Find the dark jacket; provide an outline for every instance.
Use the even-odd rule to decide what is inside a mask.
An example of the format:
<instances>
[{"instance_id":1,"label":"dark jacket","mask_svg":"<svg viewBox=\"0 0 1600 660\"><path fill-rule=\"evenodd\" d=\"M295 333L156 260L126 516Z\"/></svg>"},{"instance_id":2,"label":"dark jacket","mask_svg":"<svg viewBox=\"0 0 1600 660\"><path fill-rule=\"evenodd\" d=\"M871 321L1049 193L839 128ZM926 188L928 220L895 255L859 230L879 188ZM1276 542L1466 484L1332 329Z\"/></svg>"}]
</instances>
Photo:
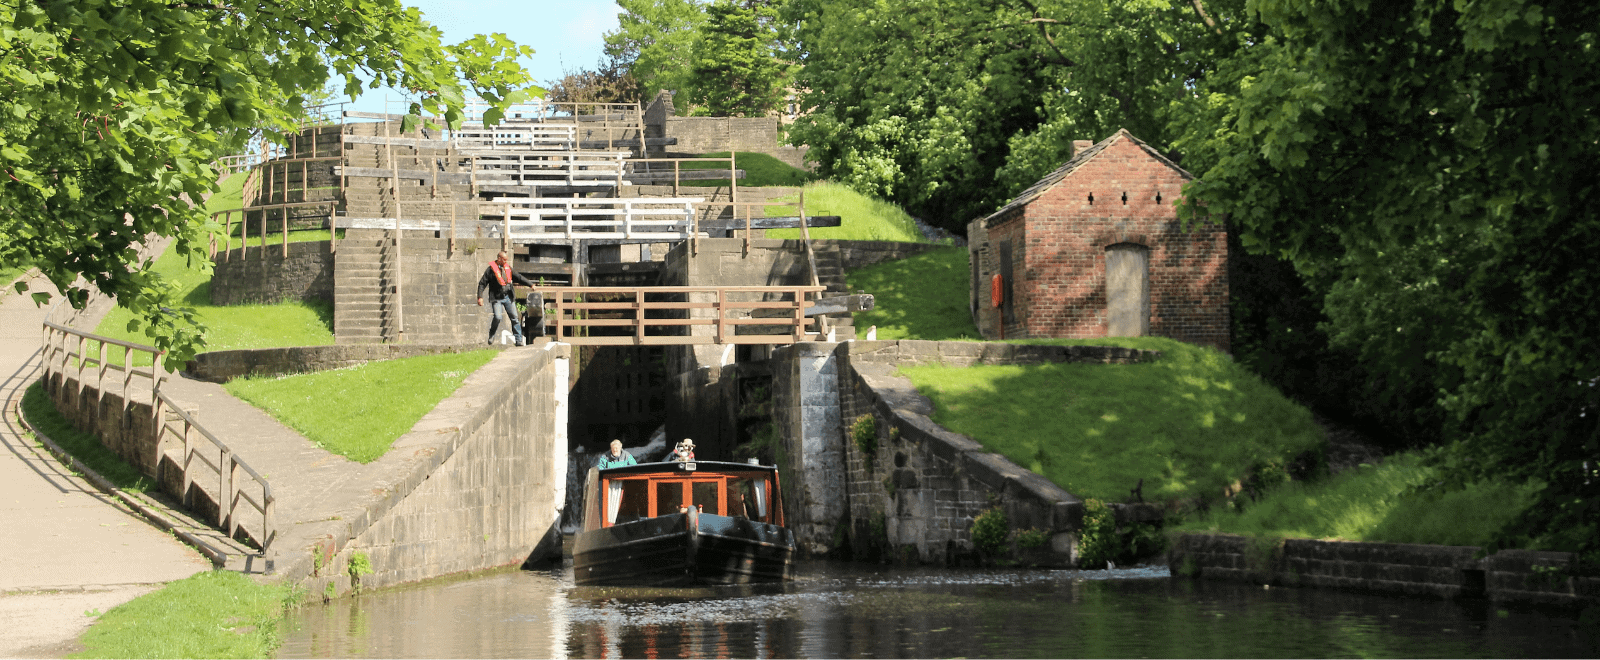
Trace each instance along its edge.
<instances>
[{"instance_id":1,"label":"dark jacket","mask_svg":"<svg viewBox=\"0 0 1600 660\"><path fill-rule=\"evenodd\" d=\"M480 278L477 288L480 298L494 300L513 296L512 284L502 286L495 274L493 265L487 267ZM512 270L510 272L512 282L530 287L536 286L533 282ZM482 295L486 288L489 295Z\"/></svg>"}]
</instances>

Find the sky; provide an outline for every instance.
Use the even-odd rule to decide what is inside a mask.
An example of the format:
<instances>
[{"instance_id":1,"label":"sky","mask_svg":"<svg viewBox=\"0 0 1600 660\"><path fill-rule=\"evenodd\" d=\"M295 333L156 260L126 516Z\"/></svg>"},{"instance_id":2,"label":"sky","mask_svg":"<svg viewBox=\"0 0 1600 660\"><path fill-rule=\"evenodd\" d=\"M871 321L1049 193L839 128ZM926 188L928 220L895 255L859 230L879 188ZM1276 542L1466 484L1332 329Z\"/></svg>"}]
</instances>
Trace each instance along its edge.
<instances>
[{"instance_id":1,"label":"sky","mask_svg":"<svg viewBox=\"0 0 1600 660\"><path fill-rule=\"evenodd\" d=\"M442 30L445 43L457 43L478 34L503 33L518 44L530 46L537 52L524 60L521 65L540 83L560 78L565 70L593 69L603 56L603 34L618 27L617 14L622 10L611 0L405 0L405 4L421 9L425 20ZM388 112L403 112L399 92L385 88L368 90L349 109L383 113L386 92L391 103Z\"/></svg>"}]
</instances>

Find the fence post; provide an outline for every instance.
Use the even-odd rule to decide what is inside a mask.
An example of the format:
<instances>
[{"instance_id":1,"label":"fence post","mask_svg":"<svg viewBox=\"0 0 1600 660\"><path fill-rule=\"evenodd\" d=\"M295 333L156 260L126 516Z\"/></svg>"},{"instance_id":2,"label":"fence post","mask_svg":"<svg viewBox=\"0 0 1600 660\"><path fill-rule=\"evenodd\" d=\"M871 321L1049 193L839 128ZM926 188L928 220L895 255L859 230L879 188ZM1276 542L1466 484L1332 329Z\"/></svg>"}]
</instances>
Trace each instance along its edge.
<instances>
[{"instance_id":1,"label":"fence post","mask_svg":"<svg viewBox=\"0 0 1600 660\"><path fill-rule=\"evenodd\" d=\"M234 531L230 527L232 492L232 467L233 459L232 452L227 449L221 449L218 464L219 480L218 527L227 529L231 538Z\"/></svg>"},{"instance_id":2,"label":"fence post","mask_svg":"<svg viewBox=\"0 0 1600 660\"><path fill-rule=\"evenodd\" d=\"M191 425L188 420L185 420L183 439L184 450L182 459L180 463L181 467L182 487L180 491L180 500L185 507L190 506L192 501L191 490L193 479L190 469L190 463L193 452L193 446L191 432Z\"/></svg>"}]
</instances>

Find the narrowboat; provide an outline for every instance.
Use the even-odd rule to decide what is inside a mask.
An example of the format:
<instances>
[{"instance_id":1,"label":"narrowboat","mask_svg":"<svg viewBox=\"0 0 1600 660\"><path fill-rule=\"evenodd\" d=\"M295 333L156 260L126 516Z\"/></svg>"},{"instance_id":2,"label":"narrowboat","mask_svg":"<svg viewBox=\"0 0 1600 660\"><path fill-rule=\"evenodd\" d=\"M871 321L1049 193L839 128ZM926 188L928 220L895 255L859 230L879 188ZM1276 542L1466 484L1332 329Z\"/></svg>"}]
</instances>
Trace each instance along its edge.
<instances>
[{"instance_id":1,"label":"narrowboat","mask_svg":"<svg viewBox=\"0 0 1600 660\"><path fill-rule=\"evenodd\" d=\"M785 527L777 470L774 466L706 461L642 464L589 470L585 487L583 527L573 541L574 580L577 585L658 586L776 582L792 579L796 545L791 531Z\"/></svg>"}]
</instances>

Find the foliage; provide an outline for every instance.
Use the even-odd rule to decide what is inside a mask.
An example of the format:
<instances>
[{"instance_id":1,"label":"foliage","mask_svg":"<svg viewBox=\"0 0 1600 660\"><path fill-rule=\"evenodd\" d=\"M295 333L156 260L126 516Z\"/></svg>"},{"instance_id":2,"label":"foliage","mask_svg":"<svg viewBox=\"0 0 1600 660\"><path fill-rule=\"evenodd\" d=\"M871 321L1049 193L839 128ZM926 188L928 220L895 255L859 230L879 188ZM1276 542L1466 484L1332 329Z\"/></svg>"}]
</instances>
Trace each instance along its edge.
<instances>
[{"instance_id":1,"label":"foliage","mask_svg":"<svg viewBox=\"0 0 1600 660\"><path fill-rule=\"evenodd\" d=\"M321 90L332 72L344 76L346 94L358 93L363 79L419 93L409 110L457 121L469 90L500 106L525 99L527 77L514 60L532 52L499 36L479 36L454 46L441 45L439 32L397 0L245 0L229 3L174 3L161 0L53 0L0 5L0 35L6 46L0 77L7 91L0 105L0 266L34 263L76 308L86 304L88 287L73 284L79 277L133 312L138 327L154 326L156 346L173 351L172 365L179 365L201 347L204 329L130 249L150 234L175 237L179 256L199 256L206 233L214 230L202 211L187 202L215 189L214 159L242 148L250 132L259 128L275 139L294 127L307 98ZM501 110L489 109L486 119L497 122ZM52 294L35 292L41 303Z\"/></svg>"},{"instance_id":2,"label":"foliage","mask_svg":"<svg viewBox=\"0 0 1600 660\"><path fill-rule=\"evenodd\" d=\"M604 58L597 64L595 69L563 70L563 78L545 83L548 91L544 98L549 102L562 103L616 103L633 102L639 100L639 83L625 64L613 58Z\"/></svg>"},{"instance_id":3,"label":"foliage","mask_svg":"<svg viewBox=\"0 0 1600 660\"><path fill-rule=\"evenodd\" d=\"M967 301L968 257L966 248L940 248L906 259L878 264L847 273L849 290L870 293L875 296L875 310L854 313L854 323L859 329L877 325L879 340L910 339L945 340L978 338L980 334L972 323Z\"/></svg>"},{"instance_id":4,"label":"foliage","mask_svg":"<svg viewBox=\"0 0 1600 660\"><path fill-rule=\"evenodd\" d=\"M93 434L78 430L60 413L40 382L35 382L26 389L21 402L21 413L27 422L53 441L66 453L77 459L120 489L130 492L143 492L155 486L152 480L107 447Z\"/></svg>"},{"instance_id":5,"label":"foliage","mask_svg":"<svg viewBox=\"0 0 1600 660\"><path fill-rule=\"evenodd\" d=\"M698 38L697 27L706 20L705 11L698 0L618 0L617 5L624 11L618 15L619 27L605 35L605 53L608 58L626 66L638 86L638 98L651 99L661 90L684 93L685 101L691 96L689 82L693 48Z\"/></svg>"},{"instance_id":6,"label":"foliage","mask_svg":"<svg viewBox=\"0 0 1600 660\"><path fill-rule=\"evenodd\" d=\"M995 506L984 511L974 518L971 532L971 536L974 546L982 552L991 555L996 555L1006 550L1009 541L1010 531L1008 518L999 506Z\"/></svg>"},{"instance_id":7,"label":"foliage","mask_svg":"<svg viewBox=\"0 0 1600 660\"><path fill-rule=\"evenodd\" d=\"M1051 535L1049 530L1030 528L1025 530L1018 529L1014 534L1018 547L1024 549L1032 549L1042 547L1049 542Z\"/></svg>"},{"instance_id":8,"label":"foliage","mask_svg":"<svg viewBox=\"0 0 1600 660\"><path fill-rule=\"evenodd\" d=\"M866 193L888 198L938 225L960 231L964 223L991 210L1068 158L1072 138L1102 138L1124 127L1154 145L1168 145L1178 133L1168 120L1199 107L1215 62L1238 48L1249 36L1220 32L1213 23L1243 24L1242 0L1201 3L1128 0L1109 2L1086 0L791 0L784 5L783 22L792 29L793 59L801 64L794 86L801 91L802 116L789 132L790 143L809 145L822 175Z\"/></svg>"},{"instance_id":9,"label":"foliage","mask_svg":"<svg viewBox=\"0 0 1600 660\"><path fill-rule=\"evenodd\" d=\"M803 186L806 216L838 215L842 219L839 227L814 227L807 230L813 239L851 240L872 240L902 242L927 242L913 219L894 203L864 195L837 183L818 181ZM777 239L800 239L800 229L767 229L765 237ZM799 212L798 206L766 207L767 216L793 216ZM799 202L799 195L791 195L773 200L782 203L795 204Z\"/></svg>"},{"instance_id":10,"label":"foliage","mask_svg":"<svg viewBox=\"0 0 1600 660\"><path fill-rule=\"evenodd\" d=\"M413 425L459 387L466 377L498 354L493 349L468 352L440 354L369 363L356 367L279 377L248 377L231 380L225 386L229 393L261 409L329 451L364 464L382 457L397 438L410 431Z\"/></svg>"},{"instance_id":11,"label":"foliage","mask_svg":"<svg viewBox=\"0 0 1600 660\"><path fill-rule=\"evenodd\" d=\"M1526 514L1513 519L1491 545L1510 548L1558 530L1570 536L1571 548L1600 553L1600 351L1600 307L1592 303L1600 275L1591 254L1600 248L1594 163L1600 151L1600 80L1589 73L1600 68L1600 4L1506 0L1492 3L1263 3L1256 9L1272 32L1229 66L1235 85L1212 87L1208 108L1181 142L1200 178L1185 190L1190 207L1231 215L1246 249L1287 257L1308 278L1326 277L1327 329L1335 345L1354 351L1378 383L1424 383L1447 414L1445 436L1459 439L1441 476L1457 488L1487 476L1545 483Z\"/></svg>"},{"instance_id":12,"label":"foliage","mask_svg":"<svg viewBox=\"0 0 1600 660\"><path fill-rule=\"evenodd\" d=\"M79 639L86 651L72 655L76 658L255 658L272 656L278 644L278 624L289 602L291 591L287 586L260 584L242 573L220 570L200 573L172 583L116 607L99 617Z\"/></svg>"},{"instance_id":13,"label":"foliage","mask_svg":"<svg viewBox=\"0 0 1600 660\"><path fill-rule=\"evenodd\" d=\"M348 562L347 568L347 572L356 591L360 591L362 587L362 577L373 573L370 557L367 553L357 551L352 553Z\"/></svg>"},{"instance_id":14,"label":"foliage","mask_svg":"<svg viewBox=\"0 0 1600 660\"><path fill-rule=\"evenodd\" d=\"M275 304L213 305L211 301L211 270L209 261L202 258L190 261L172 246L150 265L149 272L160 276L164 286L170 287L172 299L186 306L195 320L207 327L207 349L224 350L294 346L327 345L334 343L332 331L332 304L322 300L288 301ZM96 334L138 343L151 344L157 343L150 326L136 324L136 312L122 306L111 310L95 329ZM119 364L122 357L120 348L112 348L110 360Z\"/></svg>"},{"instance_id":15,"label":"foliage","mask_svg":"<svg viewBox=\"0 0 1600 660\"><path fill-rule=\"evenodd\" d=\"M851 428L851 436L855 446L862 455L864 459L870 463L877 450L877 424L876 417L871 414L864 414L856 419Z\"/></svg>"},{"instance_id":16,"label":"foliage","mask_svg":"<svg viewBox=\"0 0 1600 660\"><path fill-rule=\"evenodd\" d=\"M1120 554L1115 516L1111 509L1101 500L1092 498L1084 499L1084 516L1078 544L1078 567L1083 568L1103 568Z\"/></svg>"},{"instance_id":17,"label":"foliage","mask_svg":"<svg viewBox=\"0 0 1600 660\"><path fill-rule=\"evenodd\" d=\"M689 101L704 106L711 116L760 117L777 108L782 99L786 66L777 59L777 34L772 25L773 11L765 5L736 3L732 0L717 0L706 8L706 20L699 28L699 39L693 43L689 81Z\"/></svg>"},{"instance_id":18,"label":"foliage","mask_svg":"<svg viewBox=\"0 0 1600 660\"><path fill-rule=\"evenodd\" d=\"M946 428L968 436L1078 496L1107 499L1124 497L1142 478L1144 498L1160 501L1215 497L1264 462L1285 463L1302 453L1322 451L1323 435L1306 410L1288 400L1219 352L1164 338L1146 337L1091 340L1029 340L1029 344L1108 345L1160 350L1160 360L1136 364L1055 364L954 367L937 365L906 366L899 369L934 406L933 420Z\"/></svg>"},{"instance_id":19,"label":"foliage","mask_svg":"<svg viewBox=\"0 0 1600 660\"><path fill-rule=\"evenodd\" d=\"M1228 533L1264 537L1320 538L1359 541L1453 545L1485 545L1503 525L1523 514L1539 487L1535 485L1514 485L1505 481L1479 481L1457 491L1438 488L1438 468L1429 465L1422 452L1408 452L1392 456L1379 466L1361 466L1320 481L1288 483L1266 493L1264 497L1240 510L1215 508L1207 514L1183 523L1178 530Z\"/></svg>"}]
</instances>

